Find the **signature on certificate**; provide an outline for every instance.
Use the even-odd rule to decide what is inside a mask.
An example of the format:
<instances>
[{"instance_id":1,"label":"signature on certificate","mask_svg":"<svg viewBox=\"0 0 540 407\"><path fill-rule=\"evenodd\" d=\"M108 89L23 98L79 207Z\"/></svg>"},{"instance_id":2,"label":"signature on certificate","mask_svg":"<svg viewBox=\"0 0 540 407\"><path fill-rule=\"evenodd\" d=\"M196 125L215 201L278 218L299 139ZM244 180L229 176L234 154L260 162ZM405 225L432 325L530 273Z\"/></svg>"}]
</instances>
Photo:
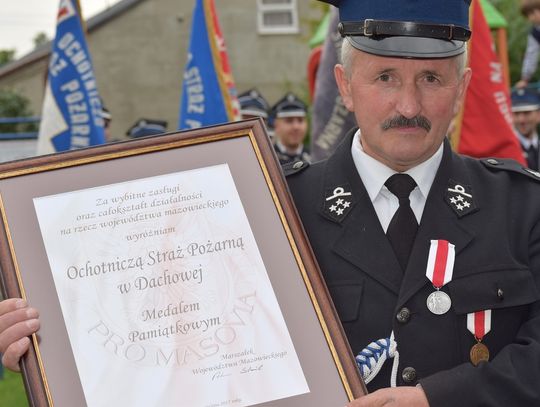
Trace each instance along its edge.
<instances>
[{"instance_id":1,"label":"signature on certificate","mask_svg":"<svg viewBox=\"0 0 540 407\"><path fill-rule=\"evenodd\" d=\"M213 374L212 379L213 380L221 379L226 377L231 376L231 373L225 373L221 371L219 371Z\"/></svg>"},{"instance_id":2,"label":"signature on certificate","mask_svg":"<svg viewBox=\"0 0 540 407\"><path fill-rule=\"evenodd\" d=\"M255 372L260 371L262 370L263 366L263 364L259 364L261 365L252 366L254 365L247 366L241 369L240 373L242 374Z\"/></svg>"}]
</instances>

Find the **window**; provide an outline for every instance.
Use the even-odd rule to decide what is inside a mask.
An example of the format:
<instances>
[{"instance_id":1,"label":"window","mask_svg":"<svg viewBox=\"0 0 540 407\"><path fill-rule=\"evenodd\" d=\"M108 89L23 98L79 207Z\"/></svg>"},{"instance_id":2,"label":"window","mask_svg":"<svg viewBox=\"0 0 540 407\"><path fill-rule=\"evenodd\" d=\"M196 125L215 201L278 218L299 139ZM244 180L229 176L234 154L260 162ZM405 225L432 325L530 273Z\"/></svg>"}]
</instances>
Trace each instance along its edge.
<instances>
[{"instance_id":1,"label":"window","mask_svg":"<svg viewBox=\"0 0 540 407\"><path fill-rule=\"evenodd\" d=\"M258 0L258 32L261 34L286 34L299 33L297 7L296 0Z\"/></svg>"}]
</instances>

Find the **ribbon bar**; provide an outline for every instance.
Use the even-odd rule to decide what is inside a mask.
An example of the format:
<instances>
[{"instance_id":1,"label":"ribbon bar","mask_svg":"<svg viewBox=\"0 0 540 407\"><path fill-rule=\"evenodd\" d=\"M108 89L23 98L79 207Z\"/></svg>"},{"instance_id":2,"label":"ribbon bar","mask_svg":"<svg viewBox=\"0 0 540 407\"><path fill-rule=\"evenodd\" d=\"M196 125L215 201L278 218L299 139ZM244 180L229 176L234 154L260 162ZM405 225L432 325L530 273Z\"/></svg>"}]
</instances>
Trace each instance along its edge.
<instances>
[{"instance_id":1,"label":"ribbon bar","mask_svg":"<svg viewBox=\"0 0 540 407\"><path fill-rule=\"evenodd\" d=\"M484 310L467 314L467 329L474 335L477 340L481 341L486 334L491 330L491 310Z\"/></svg>"},{"instance_id":2,"label":"ribbon bar","mask_svg":"<svg viewBox=\"0 0 540 407\"><path fill-rule=\"evenodd\" d=\"M445 240L431 240L431 244L429 254L426 272L426 276L432 283L435 288L440 288L452 280L455 257L455 246L447 241Z\"/></svg>"}]
</instances>

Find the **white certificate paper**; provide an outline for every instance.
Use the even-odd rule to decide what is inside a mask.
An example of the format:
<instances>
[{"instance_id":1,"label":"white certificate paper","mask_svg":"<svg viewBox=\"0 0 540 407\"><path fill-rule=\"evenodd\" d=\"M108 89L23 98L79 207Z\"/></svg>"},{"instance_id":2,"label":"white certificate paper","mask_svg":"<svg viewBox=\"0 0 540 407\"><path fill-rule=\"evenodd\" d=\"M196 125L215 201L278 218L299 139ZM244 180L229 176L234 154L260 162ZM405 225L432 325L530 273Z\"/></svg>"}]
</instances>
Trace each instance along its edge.
<instances>
[{"instance_id":1,"label":"white certificate paper","mask_svg":"<svg viewBox=\"0 0 540 407\"><path fill-rule=\"evenodd\" d=\"M249 406L310 392L307 383L228 166L224 164L209 167L33 199L51 270L87 404L91 407L130 406L185 406L194 407Z\"/></svg>"}]
</instances>

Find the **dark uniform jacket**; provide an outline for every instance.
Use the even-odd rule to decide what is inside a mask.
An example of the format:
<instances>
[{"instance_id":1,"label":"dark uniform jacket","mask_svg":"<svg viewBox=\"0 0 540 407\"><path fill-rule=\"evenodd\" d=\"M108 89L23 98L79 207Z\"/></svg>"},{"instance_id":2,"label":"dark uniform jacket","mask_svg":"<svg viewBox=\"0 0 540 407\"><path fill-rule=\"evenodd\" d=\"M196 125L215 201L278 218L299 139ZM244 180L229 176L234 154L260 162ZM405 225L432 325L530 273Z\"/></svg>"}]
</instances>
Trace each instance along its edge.
<instances>
[{"instance_id":1,"label":"dark uniform jacket","mask_svg":"<svg viewBox=\"0 0 540 407\"><path fill-rule=\"evenodd\" d=\"M282 149L276 144L274 144L274 149L281 165L283 165L301 160L301 161L309 163L312 160L305 146L302 146L302 151L298 154L291 154L286 151L282 151Z\"/></svg>"},{"instance_id":2,"label":"dark uniform jacket","mask_svg":"<svg viewBox=\"0 0 540 407\"><path fill-rule=\"evenodd\" d=\"M528 168L535 170L538 170L540 161L539 156L539 148L532 145L528 147L526 147L520 140L520 143Z\"/></svg>"},{"instance_id":3,"label":"dark uniform jacket","mask_svg":"<svg viewBox=\"0 0 540 407\"><path fill-rule=\"evenodd\" d=\"M301 168L299 164L287 178L293 197L351 346L355 355L371 342L394 333L399 353L398 385L422 385L432 407L540 406L540 184L537 177L510 160L490 159L481 161L454 154L445 140L443 158L428 197L406 271L402 272L352 160L350 149L353 131L328 160ZM431 239L442 239L454 244L456 255L452 281L441 289L451 296L452 308L444 315L434 315L426 306L427 296L435 290L425 274ZM477 342L467 328L467 313L492 309L492 329L483 339L491 354L489 362L481 362L476 368L470 361L470 349ZM369 391L390 386L390 371L393 360L389 359L379 374L368 386ZM326 200L337 191L351 193L342 199L350 205L337 215L336 200ZM468 207L456 205L458 193L450 191L463 191Z\"/></svg>"}]
</instances>

